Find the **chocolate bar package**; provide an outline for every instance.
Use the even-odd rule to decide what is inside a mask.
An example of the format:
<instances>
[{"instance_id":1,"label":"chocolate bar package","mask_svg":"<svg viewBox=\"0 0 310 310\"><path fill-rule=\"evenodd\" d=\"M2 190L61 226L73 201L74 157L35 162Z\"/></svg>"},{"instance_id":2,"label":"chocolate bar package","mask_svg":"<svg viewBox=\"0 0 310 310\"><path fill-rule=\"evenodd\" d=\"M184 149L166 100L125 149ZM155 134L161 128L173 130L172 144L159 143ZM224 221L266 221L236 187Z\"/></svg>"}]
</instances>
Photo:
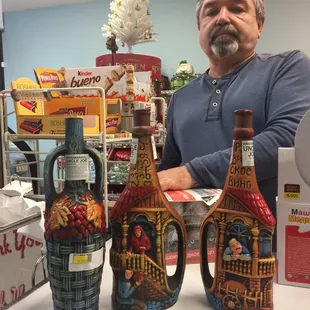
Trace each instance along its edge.
<instances>
[{"instance_id":1,"label":"chocolate bar package","mask_svg":"<svg viewBox=\"0 0 310 310\"><path fill-rule=\"evenodd\" d=\"M64 115L76 115L80 116L88 114L87 113L87 107L70 107L68 108L60 108L59 110L52 113L49 115L55 115L59 114Z\"/></svg>"},{"instance_id":2,"label":"chocolate bar package","mask_svg":"<svg viewBox=\"0 0 310 310\"><path fill-rule=\"evenodd\" d=\"M119 65L120 66L112 66L89 68L66 68L65 73L65 81L67 86L72 88L91 87L102 87L105 91L105 96L110 99L119 98L124 101L129 99L134 100L147 101L151 96L151 72L134 72L132 65L127 67ZM96 90L76 90L68 92L71 96L99 96L100 92Z\"/></svg>"},{"instance_id":3,"label":"chocolate bar package","mask_svg":"<svg viewBox=\"0 0 310 310\"><path fill-rule=\"evenodd\" d=\"M61 88L66 87L66 85L64 79L64 75L65 69L63 68L59 70L54 69L50 68L36 68L34 70L38 83L40 84L41 88ZM52 96L56 98L64 94L62 92L58 92L54 91L56 92L52 92Z\"/></svg>"},{"instance_id":4,"label":"chocolate bar package","mask_svg":"<svg viewBox=\"0 0 310 310\"><path fill-rule=\"evenodd\" d=\"M41 115L43 112L43 104L41 100L33 100L25 101L27 100L23 100L21 101L14 101L14 105L16 114L17 116L22 115ZM28 78L21 77L16 80L11 82L11 88L18 91L21 90L27 90L40 89L40 85L36 84L35 82Z\"/></svg>"},{"instance_id":5,"label":"chocolate bar package","mask_svg":"<svg viewBox=\"0 0 310 310\"><path fill-rule=\"evenodd\" d=\"M105 91L106 96L112 96L112 89L114 86L114 95L116 92L120 95L124 94L122 90L125 84L125 79L123 78L125 74L125 68L121 66L112 66L108 67L82 68L66 68L65 76L65 80L68 87L78 88L83 87L102 87ZM71 91L70 94L74 96L97 96L101 94L96 90L91 90L87 91L83 90L77 91Z\"/></svg>"}]
</instances>

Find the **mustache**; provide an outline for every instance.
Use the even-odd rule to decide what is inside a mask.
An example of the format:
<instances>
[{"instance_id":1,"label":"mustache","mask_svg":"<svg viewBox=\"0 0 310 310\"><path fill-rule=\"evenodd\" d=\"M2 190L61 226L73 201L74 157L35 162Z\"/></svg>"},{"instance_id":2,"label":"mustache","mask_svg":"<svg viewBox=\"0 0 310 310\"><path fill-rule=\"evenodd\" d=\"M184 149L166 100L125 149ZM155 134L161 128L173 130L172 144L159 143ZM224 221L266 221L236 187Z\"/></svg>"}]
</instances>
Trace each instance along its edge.
<instances>
[{"instance_id":1,"label":"mustache","mask_svg":"<svg viewBox=\"0 0 310 310\"><path fill-rule=\"evenodd\" d=\"M216 39L221 32L226 32L224 33L233 37L237 40L239 41L239 35L238 31L231 26L227 25L222 25L224 26L216 26L212 31L210 35L210 43L213 44Z\"/></svg>"}]
</instances>

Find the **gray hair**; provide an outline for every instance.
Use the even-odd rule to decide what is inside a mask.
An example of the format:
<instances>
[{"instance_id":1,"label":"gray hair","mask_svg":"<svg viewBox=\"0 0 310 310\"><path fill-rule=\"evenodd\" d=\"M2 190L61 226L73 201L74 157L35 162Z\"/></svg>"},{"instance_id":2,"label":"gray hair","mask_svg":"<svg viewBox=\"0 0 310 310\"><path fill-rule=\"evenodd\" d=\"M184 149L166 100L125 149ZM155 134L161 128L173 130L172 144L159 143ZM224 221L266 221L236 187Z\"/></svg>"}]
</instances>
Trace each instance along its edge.
<instances>
[{"instance_id":1,"label":"gray hair","mask_svg":"<svg viewBox=\"0 0 310 310\"><path fill-rule=\"evenodd\" d=\"M255 5L256 11L256 17L257 21L263 21L265 18L265 0L253 0ZM196 11L197 22L199 26L199 18L201 9L204 2L204 0L197 0Z\"/></svg>"}]
</instances>

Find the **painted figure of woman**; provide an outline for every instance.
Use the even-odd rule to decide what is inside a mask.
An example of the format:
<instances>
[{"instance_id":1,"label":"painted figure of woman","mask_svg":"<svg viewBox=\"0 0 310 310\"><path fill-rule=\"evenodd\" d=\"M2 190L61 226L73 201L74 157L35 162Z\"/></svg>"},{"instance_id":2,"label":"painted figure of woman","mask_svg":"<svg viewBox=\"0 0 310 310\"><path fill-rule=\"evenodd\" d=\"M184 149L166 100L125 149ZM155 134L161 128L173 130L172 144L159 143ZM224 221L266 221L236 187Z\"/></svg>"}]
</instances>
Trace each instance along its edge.
<instances>
[{"instance_id":1,"label":"painted figure of woman","mask_svg":"<svg viewBox=\"0 0 310 310\"><path fill-rule=\"evenodd\" d=\"M151 249L151 244L149 240L149 239L140 225L136 225L133 229L132 234L130 245L128 252L136 254L144 254L146 250L147 251Z\"/></svg>"}]
</instances>

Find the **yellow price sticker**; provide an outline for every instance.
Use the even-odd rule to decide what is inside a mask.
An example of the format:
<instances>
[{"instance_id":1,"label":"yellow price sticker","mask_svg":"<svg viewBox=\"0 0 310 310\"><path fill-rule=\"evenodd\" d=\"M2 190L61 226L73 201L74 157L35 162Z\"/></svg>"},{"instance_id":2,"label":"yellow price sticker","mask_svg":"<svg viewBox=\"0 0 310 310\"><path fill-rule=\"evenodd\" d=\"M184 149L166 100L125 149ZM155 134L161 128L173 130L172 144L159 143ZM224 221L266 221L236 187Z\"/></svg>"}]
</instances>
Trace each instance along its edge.
<instances>
[{"instance_id":1,"label":"yellow price sticker","mask_svg":"<svg viewBox=\"0 0 310 310\"><path fill-rule=\"evenodd\" d=\"M300 198L300 193L289 192L285 192L284 195L284 199L287 200L299 200Z\"/></svg>"},{"instance_id":2,"label":"yellow price sticker","mask_svg":"<svg viewBox=\"0 0 310 310\"><path fill-rule=\"evenodd\" d=\"M89 258L88 255L74 255L73 260L73 264L77 265L86 264L89 262Z\"/></svg>"}]
</instances>

